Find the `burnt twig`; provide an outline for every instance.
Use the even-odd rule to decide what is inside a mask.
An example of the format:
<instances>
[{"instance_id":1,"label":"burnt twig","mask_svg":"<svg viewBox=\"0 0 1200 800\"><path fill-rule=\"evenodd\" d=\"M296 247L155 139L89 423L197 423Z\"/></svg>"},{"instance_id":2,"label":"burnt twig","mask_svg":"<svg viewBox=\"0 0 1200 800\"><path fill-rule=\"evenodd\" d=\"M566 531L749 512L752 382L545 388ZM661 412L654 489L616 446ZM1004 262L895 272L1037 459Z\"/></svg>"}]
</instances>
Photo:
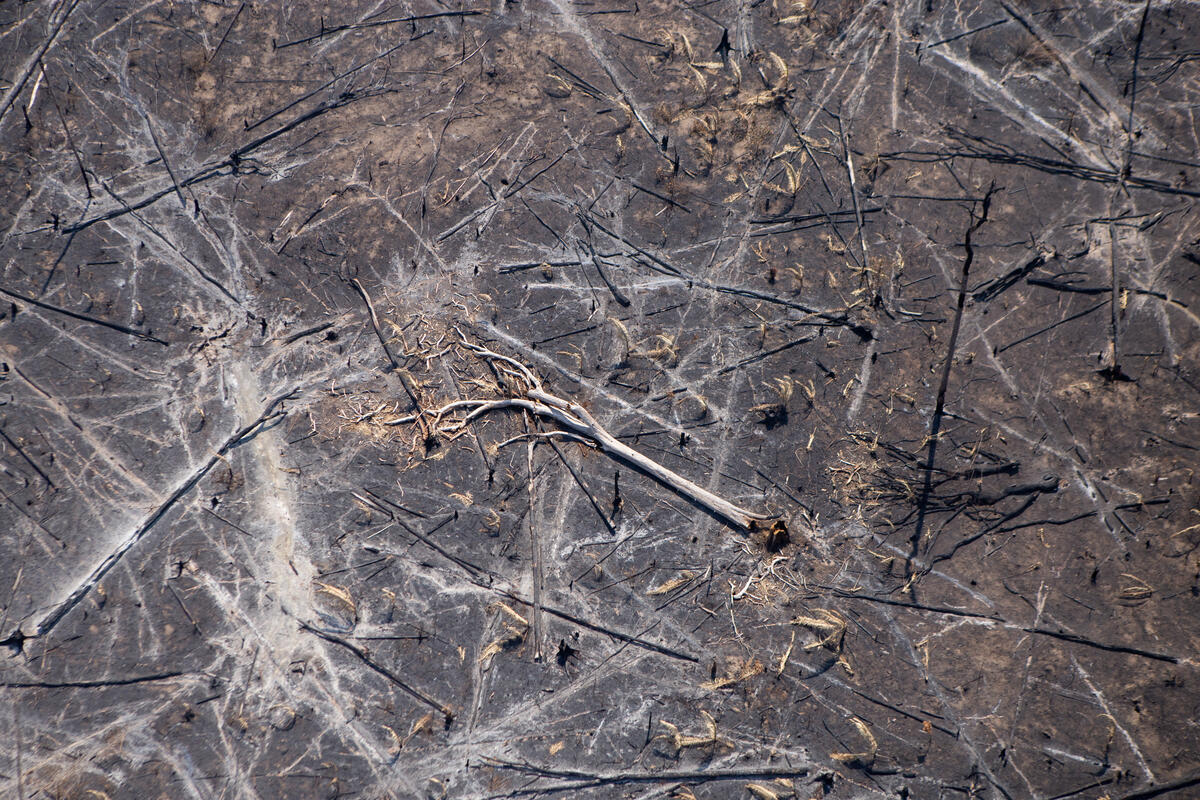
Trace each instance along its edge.
<instances>
[{"instance_id":1,"label":"burnt twig","mask_svg":"<svg viewBox=\"0 0 1200 800\"><path fill-rule=\"evenodd\" d=\"M912 578L912 561L917 557L924 528L925 517L932 490L933 474L941 425L944 413L945 401L964 309L970 270L975 254L972 238L973 234L987 221L991 199L996 190L993 182L985 194L980 214L976 216L973 206L971 210L971 222L965 233L963 246L965 250L957 299L956 309L931 423L924 481L915 527L910 542L910 556L908 570Z\"/></svg>"},{"instance_id":2,"label":"burnt twig","mask_svg":"<svg viewBox=\"0 0 1200 800\"><path fill-rule=\"evenodd\" d=\"M405 681L389 669L372 658L366 650L347 640L300 621L301 629L351 652L372 670L386 678L403 691L424 704L443 714L447 727L452 722L455 714L449 705L441 702Z\"/></svg>"},{"instance_id":3,"label":"burnt twig","mask_svg":"<svg viewBox=\"0 0 1200 800\"><path fill-rule=\"evenodd\" d=\"M13 299L50 311L62 314L75 319L104 327L148 341L167 346L168 342L145 332L119 324L59 307L25 295L0 287L0 293Z\"/></svg>"}]
</instances>

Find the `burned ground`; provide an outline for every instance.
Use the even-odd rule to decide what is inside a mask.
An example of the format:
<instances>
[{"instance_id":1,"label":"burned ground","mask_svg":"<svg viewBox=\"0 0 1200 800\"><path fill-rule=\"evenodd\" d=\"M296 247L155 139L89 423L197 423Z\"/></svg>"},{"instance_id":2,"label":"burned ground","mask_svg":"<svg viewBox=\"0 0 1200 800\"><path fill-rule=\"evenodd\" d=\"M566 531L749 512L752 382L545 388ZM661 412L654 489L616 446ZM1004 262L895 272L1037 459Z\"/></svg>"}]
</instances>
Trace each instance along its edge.
<instances>
[{"instance_id":1,"label":"burned ground","mask_svg":"<svg viewBox=\"0 0 1200 800\"><path fill-rule=\"evenodd\" d=\"M1174 0L1073 7L1024 2L498 3L467 5L56 2L0 5L0 541L0 788L11 797L1183 798L1199 791L1200 432L1199 19L1195 5ZM501 408L451 432L432 411L455 400L510 397L514 374L463 343L511 357L625 444L728 501L788 525L788 535L738 527L541 419Z\"/></svg>"}]
</instances>

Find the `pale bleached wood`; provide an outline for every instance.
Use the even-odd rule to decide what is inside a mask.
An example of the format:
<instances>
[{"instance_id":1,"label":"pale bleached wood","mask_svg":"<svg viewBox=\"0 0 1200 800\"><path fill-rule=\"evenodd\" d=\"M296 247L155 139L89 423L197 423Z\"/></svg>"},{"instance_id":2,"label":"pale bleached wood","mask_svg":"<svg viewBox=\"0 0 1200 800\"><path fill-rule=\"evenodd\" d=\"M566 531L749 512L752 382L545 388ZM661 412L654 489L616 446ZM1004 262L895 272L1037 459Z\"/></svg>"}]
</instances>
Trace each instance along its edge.
<instances>
[{"instance_id":1,"label":"pale bleached wood","mask_svg":"<svg viewBox=\"0 0 1200 800\"><path fill-rule=\"evenodd\" d=\"M624 461L652 477L681 496L699 505L739 530L752 530L777 517L748 510L728 501L625 444L611 434L582 406L546 391L537 375L527 366L514 359L465 340L460 344L475 355L494 362L511 382L514 396L492 400L457 400L429 413L443 434L454 436L480 417L498 410L521 410L558 426L583 439L611 457ZM387 424L398 425L417 421L415 414L393 420ZM469 409L468 413L458 419L447 419L448 415Z\"/></svg>"}]
</instances>

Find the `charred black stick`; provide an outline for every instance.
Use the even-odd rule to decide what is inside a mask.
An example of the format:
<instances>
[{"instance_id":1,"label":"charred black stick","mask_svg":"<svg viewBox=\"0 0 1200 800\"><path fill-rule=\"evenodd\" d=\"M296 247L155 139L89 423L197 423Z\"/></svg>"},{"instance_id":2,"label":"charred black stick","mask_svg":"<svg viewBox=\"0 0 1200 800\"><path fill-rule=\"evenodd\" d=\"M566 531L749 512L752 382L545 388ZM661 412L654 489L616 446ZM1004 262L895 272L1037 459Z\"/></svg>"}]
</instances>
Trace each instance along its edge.
<instances>
[{"instance_id":1,"label":"charred black stick","mask_svg":"<svg viewBox=\"0 0 1200 800\"><path fill-rule=\"evenodd\" d=\"M108 328L129 335L168 347L168 342L145 332L123 325L62 308L22 294L0 287L0 293L11 298L43 309L61 314L82 321Z\"/></svg>"},{"instance_id":2,"label":"charred black stick","mask_svg":"<svg viewBox=\"0 0 1200 800\"><path fill-rule=\"evenodd\" d=\"M919 503L917 520L910 540L909 575L913 575L912 562L918 555L922 538L926 513L931 494L937 447L945 406L945 399L948 387L964 310L969 276L975 253L971 237L987 221L991 199L996 190L993 182L983 197L981 213L976 217L973 206L970 212L971 220L965 233L963 246L965 251L957 297L956 310L936 398L934 412L930 428L928 450L923 487Z\"/></svg>"},{"instance_id":3,"label":"charred black stick","mask_svg":"<svg viewBox=\"0 0 1200 800\"><path fill-rule=\"evenodd\" d=\"M443 714L447 727L453 721L455 714L449 705L437 700L425 692L413 686L389 669L372 658L366 650L345 639L304 623L300 622L301 629L331 643L339 646L351 652L369 668L387 679L407 694L424 704Z\"/></svg>"}]
</instances>

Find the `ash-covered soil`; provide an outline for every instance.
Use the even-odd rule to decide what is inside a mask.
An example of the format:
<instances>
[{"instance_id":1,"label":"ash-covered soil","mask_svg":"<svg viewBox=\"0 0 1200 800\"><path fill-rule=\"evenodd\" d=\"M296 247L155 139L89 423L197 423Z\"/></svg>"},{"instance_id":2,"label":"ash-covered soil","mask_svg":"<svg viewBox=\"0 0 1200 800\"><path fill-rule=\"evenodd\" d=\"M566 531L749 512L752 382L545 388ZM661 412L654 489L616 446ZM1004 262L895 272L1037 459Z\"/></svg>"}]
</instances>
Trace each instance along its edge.
<instances>
[{"instance_id":1,"label":"ash-covered soil","mask_svg":"<svg viewBox=\"0 0 1200 800\"><path fill-rule=\"evenodd\" d=\"M1200 792L1200 218L1200 12L1179 0L1065 6L1034 2L510 2L446 4L62 1L0 4L0 642L0 795L18 798L1110 798L1190 797ZM533 383L627 447L764 521L746 529L533 407Z\"/></svg>"}]
</instances>

